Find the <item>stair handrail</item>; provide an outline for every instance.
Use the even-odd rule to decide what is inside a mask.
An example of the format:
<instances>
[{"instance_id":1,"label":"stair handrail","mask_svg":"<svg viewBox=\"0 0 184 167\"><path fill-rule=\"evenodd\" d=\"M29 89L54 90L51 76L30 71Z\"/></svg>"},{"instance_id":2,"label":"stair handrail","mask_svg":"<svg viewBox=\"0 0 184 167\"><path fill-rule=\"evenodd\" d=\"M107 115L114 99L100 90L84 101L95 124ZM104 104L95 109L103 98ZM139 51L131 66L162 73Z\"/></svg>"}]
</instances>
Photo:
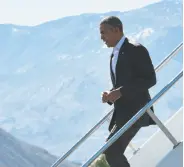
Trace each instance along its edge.
<instances>
[{"instance_id":1,"label":"stair handrail","mask_svg":"<svg viewBox=\"0 0 184 167\"><path fill-rule=\"evenodd\" d=\"M106 144L105 144L83 165L81 166L83 167L87 167L97 158L108 148L124 133L139 119L141 118L146 111L155 122L158 126L164 133L169 140L173 143L174 147L178 146L180 142L178 142L175 138L165 126L158 118L150 109L151 106L159 99L175 84L183 75L183 69L177 76L162 89L159 93L154 96L150 102L146 104L143 108L128 121L121 129L108 140Z\"/></svg>"},{"instance_id":2,"label":"stair handrail","mask_svg":"<svg viewBox=\"0 0 184 167\"><path fill-rule=\"evenodd\" d=\"M53 165L50 167L57 167L71 154L85 141L88 140L86 139L92 135L90 134L92 134L107 120L112 114L114 110L113 108L110 112L109 112L92 128L77 142L75 144L72 148L68 150L65 154L55 161ZM159 63L160 64L156 66L155 71L157 72L171 60L171 58L172 58L177 55L177 53L181 50L183 46L183 42L181 42L174 50Z\"/></svg>"}]
</instances>

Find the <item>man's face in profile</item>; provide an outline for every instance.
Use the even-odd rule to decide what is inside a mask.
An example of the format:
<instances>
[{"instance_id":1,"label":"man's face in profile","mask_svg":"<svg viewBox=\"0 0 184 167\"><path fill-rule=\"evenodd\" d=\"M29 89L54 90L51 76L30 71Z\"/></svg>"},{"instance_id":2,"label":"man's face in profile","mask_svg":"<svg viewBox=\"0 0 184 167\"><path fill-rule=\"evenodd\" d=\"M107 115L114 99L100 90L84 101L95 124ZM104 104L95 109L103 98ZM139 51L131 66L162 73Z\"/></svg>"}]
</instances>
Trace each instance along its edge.
<instances>
[{"instance_id":1,"label":"man's face in profile","mask_svg":"<svg viewBox=\"0 0 184 167\"><path fill-rule=\"evenodd\" d=\"M101 39L104 41L108 48L109 47L113 47L116 45L117 39L116 41L117 32L117 28L112 27L111 25L105 24L100 24L100 29Z\"/></svg>"}]
</instances>

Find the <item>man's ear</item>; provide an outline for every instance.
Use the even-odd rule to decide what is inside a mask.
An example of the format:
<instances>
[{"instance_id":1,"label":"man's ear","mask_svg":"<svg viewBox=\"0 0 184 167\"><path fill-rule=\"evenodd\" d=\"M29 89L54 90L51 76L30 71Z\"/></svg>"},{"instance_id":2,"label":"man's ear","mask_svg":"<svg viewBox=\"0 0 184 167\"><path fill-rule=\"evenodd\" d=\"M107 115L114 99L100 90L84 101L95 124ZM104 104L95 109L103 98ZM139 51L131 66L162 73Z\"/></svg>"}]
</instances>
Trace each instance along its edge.
<instances>
[{"instance_id":1,"label":"man's ear","mask_svg":"<svg viewBox=\"0 0 184 167\"><path fill-rule=\"evenodd\" d=\"M120 32L120 29L117 27L115 27L115 32Z\"/></svg>"}]
</instances>

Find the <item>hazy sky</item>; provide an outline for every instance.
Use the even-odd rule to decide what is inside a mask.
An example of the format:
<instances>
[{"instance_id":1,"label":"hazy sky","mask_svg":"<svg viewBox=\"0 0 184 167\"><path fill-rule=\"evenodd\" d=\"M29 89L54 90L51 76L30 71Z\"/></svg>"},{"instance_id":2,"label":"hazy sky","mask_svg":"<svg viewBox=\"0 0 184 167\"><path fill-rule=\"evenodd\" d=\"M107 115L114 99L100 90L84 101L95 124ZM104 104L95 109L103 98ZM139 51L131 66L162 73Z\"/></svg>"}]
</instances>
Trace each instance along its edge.
<instances>
[{"instance_id":1,"label":"hazy sky","mask_svg":"<svg viewBox=\"0 0 184 167\"><path fill-rule=\"evenodd\" d=\"M123 11L137 8L142 7L149 4L160 1L161 0L0 0L0 24L6 23L10 23L24 25L36 25L46 21L53 20L66 16L73 15L77 15L83 13L96 13L112 11Z\"/></svg>"}]
</instances>

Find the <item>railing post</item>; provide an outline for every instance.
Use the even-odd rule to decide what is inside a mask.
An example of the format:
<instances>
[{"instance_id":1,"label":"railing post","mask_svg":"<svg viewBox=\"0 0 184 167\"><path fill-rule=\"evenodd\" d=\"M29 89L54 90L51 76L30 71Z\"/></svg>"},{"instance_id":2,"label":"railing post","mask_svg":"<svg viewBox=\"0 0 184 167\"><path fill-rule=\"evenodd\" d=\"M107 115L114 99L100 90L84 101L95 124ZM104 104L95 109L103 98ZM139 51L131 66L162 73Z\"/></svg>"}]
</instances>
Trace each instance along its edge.
<instances>
[{"instance_id":1,"label":"railing post","mask_svg":"<svg viewBox=\"0 0 184 167\"><path fill-rule=\"evenodd\" d=\"M175 146L177 146L179 143L169 131L159 119L151 110L152 109L147 109L147 112L149 115L155 122L167 137L173 144Z\"/></svg>"}]
</instances>

